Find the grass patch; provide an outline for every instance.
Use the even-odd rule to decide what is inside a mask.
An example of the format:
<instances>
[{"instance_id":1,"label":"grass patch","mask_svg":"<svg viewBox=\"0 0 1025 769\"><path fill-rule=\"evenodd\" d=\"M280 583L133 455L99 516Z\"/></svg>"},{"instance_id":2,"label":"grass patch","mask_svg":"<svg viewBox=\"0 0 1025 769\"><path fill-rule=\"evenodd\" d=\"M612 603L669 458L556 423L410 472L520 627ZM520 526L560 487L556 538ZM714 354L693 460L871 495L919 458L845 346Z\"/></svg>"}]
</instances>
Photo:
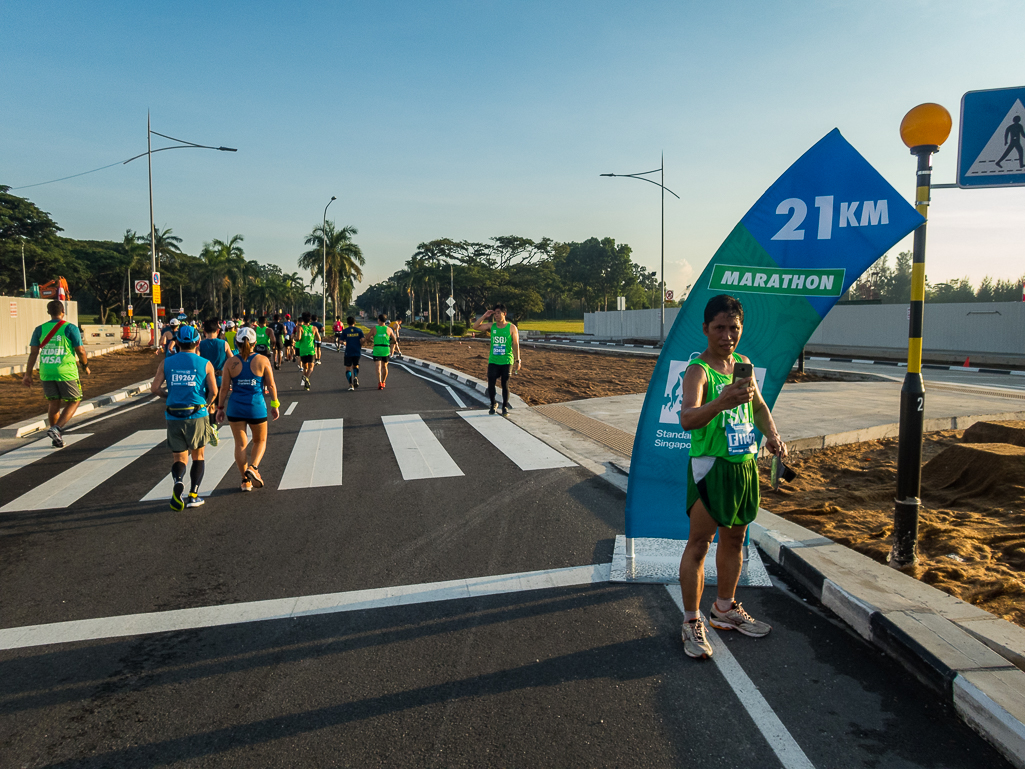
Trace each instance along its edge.
<instances>
[{"instance_id":1,"label":"grass patch","mask_svg":"<svg viewBox=\"0 0 1025 769\"><path fill-rule=\"evenodd\" d=\"M582 318L581 320L535 320L527 321L517 324L520 329L545 333L571 333L584 334L584 322Z\"/></svg>"}]
</instances>

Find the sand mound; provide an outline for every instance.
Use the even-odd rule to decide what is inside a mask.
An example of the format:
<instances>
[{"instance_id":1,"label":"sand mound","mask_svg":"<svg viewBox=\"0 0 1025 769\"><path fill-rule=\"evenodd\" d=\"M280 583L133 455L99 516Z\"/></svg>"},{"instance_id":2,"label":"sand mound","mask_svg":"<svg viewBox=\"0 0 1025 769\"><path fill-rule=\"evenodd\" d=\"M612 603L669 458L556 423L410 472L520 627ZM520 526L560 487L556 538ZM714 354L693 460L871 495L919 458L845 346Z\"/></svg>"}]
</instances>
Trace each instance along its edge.
<instances>
[{"instance_id":1,"label":"sand mound","mask_svg":"<svg viewBox=\"0 0 1025 769\"><path fill-rule=\"evenodd\" d=\"M966 429L962 441L966 443L1002 443L1025 447L1025 421L1002 421L1000 422L979 422Z\"/></svg>"},{"instance_id":2,"label":"sand mound","mask_svg":"<svg viewBox=\"0 0 1025 769\"><path fill-rule=\"evenodd\" d=\"M1025 446L1017 446L1004 443L959 443L947 447L922 467L923 487L941 498L948 504L963 502L977 509L993 506L1007 506L1025 501ZM934 496L923 492L923 496Z\"/></svg>"},{"instance_id":3,"label":"sand mound","mask_svg":"<svg viewBox=\"0 0 1025 769\"><path fill-rule=\"evenodd\" d=\"M920 567L916 575L920 580L1025 627L1025 448L1004 444L962 443L958 432L950 431L925 435L922 502L919 537ZM781 486L779 492L763 491L764 507L884 563L891 546L896 473L897 439L890 439L836 447L794 456L791 463L799 474L794 483Z\"/></svg>"}]
</instances>

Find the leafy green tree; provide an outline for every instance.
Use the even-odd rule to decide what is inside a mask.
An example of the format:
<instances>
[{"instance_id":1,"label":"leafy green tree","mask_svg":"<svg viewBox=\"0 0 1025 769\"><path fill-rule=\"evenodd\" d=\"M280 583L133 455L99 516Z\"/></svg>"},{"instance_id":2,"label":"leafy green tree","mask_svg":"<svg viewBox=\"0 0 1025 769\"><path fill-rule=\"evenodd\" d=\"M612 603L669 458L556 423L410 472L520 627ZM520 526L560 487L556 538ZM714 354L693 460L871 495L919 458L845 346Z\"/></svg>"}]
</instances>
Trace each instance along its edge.
<instances>
[{"instance_id":1,"label":"leafy green tree","mask_svg":"<svg viewBox=\"0 0 1025 769\"><path fill-rule=\"evenodd\" d=\"M347 306L351 302L354 282L362 280L362 268L365 264L365 259L360 248L352 239L359 232L354 226L344 226L337 230L333 221L325 225L315 226L305 240L305 244L314 247L299 256L299 267L311 271L314 283L318 278L326 284L328 292L332 299L334 307ZM326 245L327 275L324 275L324 256L325 240Z\"/></svg>"},{"instance_id":2,"label":"leafy green tree","mask_svg":"<svg viewBox=\"0 0 1025 769\"><path fill-rule=\"evenodd\" d=\"M70 279L74 276L74 265L65 264L67 254L58 246L57 233L63 231L50 216L26 199L9 193L10 186L0 185L0 293L20 293L22 289L22 247L25 255L26 271L29 282L41 283L54 279L59 273Z\"/></svg>"},{"instance_id":3,"label":"leafy green tree","mask_svg":"<svg viewBox=\"0 0 1025 769\"><path fill-rule=\"evenodd\" d=\"M180 247L182 239L174 235L172 228L166 227L161 231L159 227L154 229L154 237L157 271L160 271L163 260L173 261L176 256L184 253ZM141 241L150 247L150 234L145 234Z\"/></svg>"}]
</instances>

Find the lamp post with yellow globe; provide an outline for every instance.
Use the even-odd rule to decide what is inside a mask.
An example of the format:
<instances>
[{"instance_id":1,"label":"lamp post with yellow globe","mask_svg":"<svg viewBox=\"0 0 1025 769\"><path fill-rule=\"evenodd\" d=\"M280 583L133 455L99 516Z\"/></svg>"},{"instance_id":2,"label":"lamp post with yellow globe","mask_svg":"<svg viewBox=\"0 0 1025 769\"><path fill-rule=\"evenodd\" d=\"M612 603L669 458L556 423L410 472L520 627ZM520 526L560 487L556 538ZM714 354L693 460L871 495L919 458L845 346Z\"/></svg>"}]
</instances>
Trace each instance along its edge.
<instances>
[{"instance_id":1,"label":"lamp post with yellow globe","mask_svg":"<svg viewBox=\"0 0 1025 769\"><path fill-rule=\"evenodd\" d=\"M925 284L925 252L927 223L923 222L914 232L912 275L909 317L909 339L907 369L901 394L897 479L897 496L895 502L893 545L889 561L891 566L898 569L913 566L917 561L918 525L919 521L925 390L921 374ZM931 157L948 138L953 122L948 111L939 104L927 103L913 108L903 118L900 128L901 138L917 158L916 210L927 219L931 185Z\"/></svg>"}]
</instances>

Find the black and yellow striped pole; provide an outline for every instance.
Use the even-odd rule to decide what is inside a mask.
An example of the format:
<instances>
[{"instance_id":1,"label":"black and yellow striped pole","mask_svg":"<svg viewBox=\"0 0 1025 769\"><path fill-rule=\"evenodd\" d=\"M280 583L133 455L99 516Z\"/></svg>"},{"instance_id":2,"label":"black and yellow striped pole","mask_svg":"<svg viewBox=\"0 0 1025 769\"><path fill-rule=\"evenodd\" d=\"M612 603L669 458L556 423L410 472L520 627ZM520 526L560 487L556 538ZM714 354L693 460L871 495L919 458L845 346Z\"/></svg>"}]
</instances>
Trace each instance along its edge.
<instances>
[{"instance_id":1,"label":"black and yellow striped pole","mask_svg":"<svg viewBox=\"0 0 1025 769\"><path fill-rule=\"evenodd\" d=\"M893 544L889 562L892 567L899 569L914 566L917 561L918 526L920 499L925 390L921 373L925 286L925 252L927 223L923 222L914 234L912 276L909 316L909 336L907 370L901 394L897 480L897 495L895 501ZM901 138L918 160L916 195L916 209L927 219L931 185L931 157L949 136L952 124L950 113L938 104L927 103L918 106L907 113L900 126Z\"/></svg>"}]
</instances>

